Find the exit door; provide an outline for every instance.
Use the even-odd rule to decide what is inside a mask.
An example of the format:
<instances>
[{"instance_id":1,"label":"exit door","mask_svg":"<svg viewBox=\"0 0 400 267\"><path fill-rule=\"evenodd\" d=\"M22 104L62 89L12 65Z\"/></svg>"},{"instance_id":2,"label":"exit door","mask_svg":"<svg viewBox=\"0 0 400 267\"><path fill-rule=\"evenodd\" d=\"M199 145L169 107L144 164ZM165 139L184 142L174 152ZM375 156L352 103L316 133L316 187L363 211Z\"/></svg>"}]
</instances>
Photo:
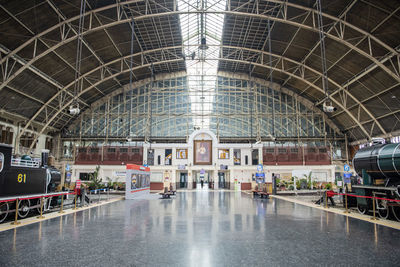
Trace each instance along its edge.
<instances>
[{"instance_id":1,"label":"exit door","mask_svg":"<svg viewBox=\"0 0 400 267\"><path fill-rule=\"evenodd\" d=\"M180 173L180 179L179 188L187 188L187 180L188 174L186 173Z\"/></svg>"},{"instance_id":2,"label":"exit door","mask_svg":"<svg viewBox=\"0 0 400 267\"><path fill-rule=\"evenodd\" d=\"M225 188L225 173L223 172L219 172L218 175L218 188Z\"/></svg>"}]
</instances>

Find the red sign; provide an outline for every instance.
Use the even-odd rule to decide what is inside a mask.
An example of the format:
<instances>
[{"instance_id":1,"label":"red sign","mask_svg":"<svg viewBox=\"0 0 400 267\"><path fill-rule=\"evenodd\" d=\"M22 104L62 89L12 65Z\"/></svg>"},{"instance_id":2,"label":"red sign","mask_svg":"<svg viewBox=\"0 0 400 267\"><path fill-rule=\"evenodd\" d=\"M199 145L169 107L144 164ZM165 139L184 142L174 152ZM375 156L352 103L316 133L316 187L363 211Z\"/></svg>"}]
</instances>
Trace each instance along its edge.
<instances>
[{"instance_id":1,"label":"red sign","mask_svg":"<svg viewBox=\"0 0 400 267\"><path fill-rule=\"evenodd\" d=\"M132 164L126 164L126 169L129 169L143 171L150 171L150 168L148 167L146 167L138 165Z\"/></svg>"},{"instance_id":2,"label":"red sign","mask_svg":"<svg viewBox=\"0 0 400 267\"><path fill-rule=\"evenodd\" d=\"M81 180L76 180L76 189L80 189L81 187Z\"/></svg>"}]
</instances>

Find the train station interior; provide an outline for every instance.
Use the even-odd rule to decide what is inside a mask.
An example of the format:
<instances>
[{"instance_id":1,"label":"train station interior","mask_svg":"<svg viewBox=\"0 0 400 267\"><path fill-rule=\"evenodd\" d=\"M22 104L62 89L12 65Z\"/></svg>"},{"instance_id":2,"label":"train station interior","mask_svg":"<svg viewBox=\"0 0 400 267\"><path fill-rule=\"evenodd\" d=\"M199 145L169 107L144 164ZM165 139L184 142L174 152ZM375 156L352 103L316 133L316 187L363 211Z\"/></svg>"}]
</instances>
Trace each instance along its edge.
<instances>
[{"instance_id":1,"label":"train station interior","mask_svg":"<svg viewBox=\"0 0 400 267\"><path fill-rule=\"evenodd\" d=\"M400 266L400 2L395 0L37 0L0 0L0 266L343 266Z\"/></svg>"}]
</instances>

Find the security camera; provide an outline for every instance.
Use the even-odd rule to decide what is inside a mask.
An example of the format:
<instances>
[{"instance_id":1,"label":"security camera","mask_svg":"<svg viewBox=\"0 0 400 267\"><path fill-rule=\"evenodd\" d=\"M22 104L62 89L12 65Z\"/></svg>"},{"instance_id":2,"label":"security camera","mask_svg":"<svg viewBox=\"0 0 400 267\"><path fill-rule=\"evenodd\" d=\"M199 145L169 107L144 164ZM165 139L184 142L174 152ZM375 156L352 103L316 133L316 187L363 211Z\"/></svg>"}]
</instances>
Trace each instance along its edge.
<instances>
[{"instance_id":1,"label":"security camera","mask_svg":"<svg viewBox=\"0 0 400 267\"><path fill-rule=\"evenodd\" d=\"M131 142L133 140L129 137L127 137L126 140L126 142Z\"/></svg>"},{"instance_id":2,"label":"security camera","mask_svg":"<svg viewBox=\"0 0 400 267\"><path fill-rule=\"evenodd\" d=\"M80 111L79 107L76 107L70 106L69 110L69 114L72 115L77 115L81 112Z\"/></svg>"},{"instance_id":3,"label":"security camera","mask_svg":"<svg viewBox=\"0 0 400 267\"><path fill-rule=\"evenodd\" d=\"M323 111L326 112L331 113L337 110L337 108L333 106L329 105L328 105L325 103L323 103Z\"/></svg>"}]
</instances>

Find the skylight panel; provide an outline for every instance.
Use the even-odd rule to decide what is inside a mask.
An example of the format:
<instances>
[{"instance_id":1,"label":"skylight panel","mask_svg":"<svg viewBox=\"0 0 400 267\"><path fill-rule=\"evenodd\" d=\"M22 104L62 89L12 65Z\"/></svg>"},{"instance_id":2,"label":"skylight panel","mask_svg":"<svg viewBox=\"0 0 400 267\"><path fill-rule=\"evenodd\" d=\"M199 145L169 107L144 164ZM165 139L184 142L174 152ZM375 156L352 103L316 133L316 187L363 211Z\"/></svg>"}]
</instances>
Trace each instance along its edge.
<instances>
[{"instance_id":1,"label":"skylight panel","mask_svg":"<svg viewBox=\"0 0 400 267\"><path fill-rule=\"evenodd\" d=\"M198 127L204 129L210 129L210 119L213 109L212 109L215 98L219 52L221 43L224 18L224 14L209 13L213 11L217 12L224 11L226 7L226 0L201 0L197 1L189 0L178 0L178 10L188 12L180 15L180 23L183 42L188 84L189 88L189 95L191 103L192 116L194 127ZM202 45L202 39L207 43Z\"/></svg>"}]
</instances>

